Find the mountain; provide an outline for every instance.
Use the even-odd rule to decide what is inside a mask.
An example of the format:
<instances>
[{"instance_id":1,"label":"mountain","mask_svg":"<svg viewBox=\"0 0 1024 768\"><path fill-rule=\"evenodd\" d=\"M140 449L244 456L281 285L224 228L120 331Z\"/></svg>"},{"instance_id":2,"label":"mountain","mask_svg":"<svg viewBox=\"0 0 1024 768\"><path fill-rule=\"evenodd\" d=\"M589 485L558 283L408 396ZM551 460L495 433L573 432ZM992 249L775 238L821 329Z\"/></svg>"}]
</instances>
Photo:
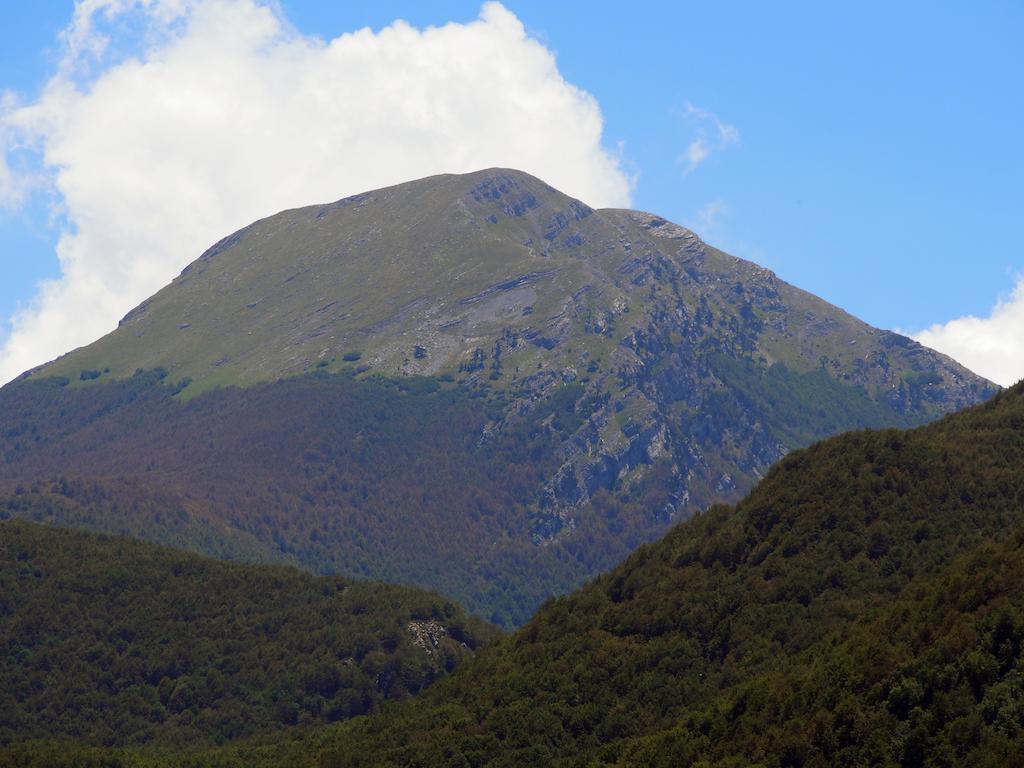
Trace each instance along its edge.
<instances>
[{"instance_id":1,"label":"mountain","mask_svg":"<svg viewBox=\"0 0 1024 768\"><path fill-rule=\"evenodd\" d=\"M195 765L355 766L779 766L1003 766L1024 764L1024 431L1024 384L980 406L914 431L881 430L851 433L787 455L737 507L720 506L679 525L657 543L642 547L618 567L570 595L550 601L516 634L497 643L419 697L358 720L265 745L239 744L197 760Z\"/></svg>"},{"instance_id":2,"label":"mountain","mask_svg":"<svg viewBox=\"0 0 1024 768\"><path fill-rule=\"evenodd\" d=\"M316 577L290 568L229 564L146 543L7 520L0 529L0 744L38 739L72 739L95 745L208 745L256 733L267 734L293 724L324 724L373 711L384 701L417 693L495 637L496 631L435 594L411 588L332 577Z\"/></svg>"},{"instance_id":3,"label":"mountain","mask_svg":"<svg viewBox=\"0 0 1024 768\"><path fill-rule=\"evenodd\" d=\"M435 588L506 627L521 624L547 596L567 591L713 501L735 502L785 452L849 428L916 425L986 398L997 389L949 359L897 334L874 329L759 267L708 246L693 233L648 213L592 209L522 172L493 169L471 174L433 177L263 219L217 243L164 289L132 311L111 335L32 372L0 391L0 506L35 519L124 533L230 557L277 561Z\"/></svg>"}]
</instances>

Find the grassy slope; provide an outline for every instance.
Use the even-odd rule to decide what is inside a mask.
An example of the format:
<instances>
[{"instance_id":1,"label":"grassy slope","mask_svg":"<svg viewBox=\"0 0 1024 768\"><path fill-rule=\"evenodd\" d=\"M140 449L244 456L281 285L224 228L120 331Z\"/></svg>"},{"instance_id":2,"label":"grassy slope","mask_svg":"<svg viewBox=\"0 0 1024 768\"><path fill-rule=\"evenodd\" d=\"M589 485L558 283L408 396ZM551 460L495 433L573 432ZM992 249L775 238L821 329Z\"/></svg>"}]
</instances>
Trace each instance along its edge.
<instances>
[{"instance_id":1,"label":"grassy slope","mask_svg":"<svg viewBox=\"0 0 1024 768\"><path fill-rule=\"evenodd\" d=\"M496 630L465 616L456 606L434 594L405 587L305 574L292 568L231 565L144 543L7 520L0 525L0 743L63 738L99 745L153 743L197 746L280 729L288 725L326 723L374 710L382 701L417 693L496 635ZM444 626L437 646L419 647L408 624Z\"/></svg>"},{"instance_id":2,"label":"grassy slope","mask_svg":"<svg viewBox=\"0 0 1024 768\"><path fill-rule=\"evenodd\" d=\"M346 353L361 352L360 364L388 374L403 372L418 343L429 351L425 371L458 369L458 355L448 359L454 345L465 351L467 335L499 334L504 320L515 321L526 304L544 318L557 312L559 297L578 288L586 280L587 264L572 260L547 258L522 242L542 239L547 222L540 219L573 204L571 199L535 180L528 192L531 208L510 216L490 196L487 175L434 177L325 205L282 212L254 224L211 249L168 286L135 310L117 332L48 366L45 372L77 380L82 369L110 370L111 377L129 375L137 368L164 367L176 378L192 378L194 391L225 384L248 384L306 372L322 361L331 371L357 367L343 358ZM524 292L530 298L495 319L460 301L522 274L559 270L544 281L551 290ZM437 336L436 328L463 314L469 318L452 332ZM485 220L494 211L502 216L495 224Z\"/></svg>"},{"instance_id":3,"label":"grassy slope","mask_svg":"<svg viewBox=\"0 0 1024 768\"><path fill-rule=\"evenodd\" d=\"M650 334L650 322L664 326L681 313L704 317L708 324L695 332L719 348L737 347L757 362L783 364L798 374L826 366L829 376L865 389L873 399L885 399L921 370L938 375L937 384L959 390L966 383L986 384L944 356L867 325L834 306L781 281L768 271L703 244L693 233L650 215L630 211L592 210L534 178L516 171L493 169L470 174L431 177L322 205L286 211L256 222L215 245L169 285L135 309L115 332L44 367L43 374L82 379L130 376L137 369L165 368L175 381L190 380L185 398L217 386L253 384L322 368L335 371L367 367L382 375L443 373L466 377L477 349L489 360L497 344L502 345L503 364L492 386L511 389L541 369L578 377L594 362L605 375L601 390L616 395L615 370L634 361L627 341L633 333ZM922 416L948 411L924 399ZM526 343L539 337L553 344Z\"/></svg>"}]
</instances>

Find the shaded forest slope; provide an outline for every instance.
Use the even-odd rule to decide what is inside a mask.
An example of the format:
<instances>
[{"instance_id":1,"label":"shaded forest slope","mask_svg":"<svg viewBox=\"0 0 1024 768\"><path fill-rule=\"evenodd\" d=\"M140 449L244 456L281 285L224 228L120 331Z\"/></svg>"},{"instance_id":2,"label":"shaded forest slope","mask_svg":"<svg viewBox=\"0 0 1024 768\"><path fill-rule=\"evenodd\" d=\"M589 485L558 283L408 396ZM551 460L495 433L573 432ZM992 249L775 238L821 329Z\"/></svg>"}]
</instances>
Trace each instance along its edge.
<instances>
[{"instance_id":1,"label":"shaded forest slope","mask_svg":"<svg viewBox=\"0 0 1024 768\"><path fill-rule=\"evenodd\" d=\"M45 738L97 745L166 744L189 745L214 744L257 733L265 735L290 725L330 723L375 710L381 702L418 693L496 636L497 631L438 595L411 588L332 577L315 577L288 567L233 565L150 544L8 520L0 523L0 744Z\"/></svg>"},{"instance_id":2,"label":"shaded forest slope","mask_svg":"<svg viewBox=\"0 0 1024 768\"><path fill-rule=\"evenodd\" d=\"M1004 766L1024 759L1024 591L1024 385L1018 385L980 406L912 431L862 431L841 436L787 456L737 508L719 506L676 527L659 542L642 547L618 567L569 596L550 600L522 630L495 643L417 698L336 726L286 731L267 739L238 742L187 758L192 766L583 766L605 765L702 766ZM21 765L178 765L184 758L149 749L109 751L32 745L9 748L0 758Z\"/></svg>"},{"instance_id":3,"label":"shaded forest slope","mask_svg":"<svg viewBox=\"0 0 1024 768\"><path fill-rule=\"evenodd\" d=\"M224 388L182 403L157 371L84 389L61 385L60 380L22 381L5 388L0 403L0 510L32 520L126 534L234 559L291 562L324 573L342 573L434 588L500 624L521 623L551 594L569 590L594 571L611 566L660 525L645 499L597 498L588 507L594 523L551 546L537 546L530 532L538 512L544 475L554 470L556 444L585 420L580 388L568 385L502 430L487 435L488 416L506 406L499 397L430 379L358 380L350 375L319 374L244 388Z\"/></svg>"},{"instance_id":4,"label":"shaded forest slope","mask_svg":"<svg viewBox=\"0 0 1024 768\"><path fill-rule=\"evenodd\" d=\"M226 753L242 760L333 766L422 765L509 766L513 765L816 766L991 766L1017 764L1024 758L1024 591L1024 386L1019 385L981 406L917 430L850 433L787 456L737 508L718 507L680 526L579 591L547 603L528 624L420 699L319 736L303 745Z\"/></svg>"}]
</instances>

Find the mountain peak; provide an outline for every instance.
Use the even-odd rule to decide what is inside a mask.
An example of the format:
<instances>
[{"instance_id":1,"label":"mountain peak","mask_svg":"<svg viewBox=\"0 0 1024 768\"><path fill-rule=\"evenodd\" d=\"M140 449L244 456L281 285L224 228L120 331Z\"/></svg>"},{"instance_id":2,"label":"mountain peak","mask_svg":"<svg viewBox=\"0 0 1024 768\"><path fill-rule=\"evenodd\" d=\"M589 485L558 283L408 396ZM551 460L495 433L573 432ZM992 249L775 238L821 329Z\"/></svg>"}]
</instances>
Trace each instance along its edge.
<instances>
[{"instance_id":1,"label":"mountain peak","mask_svg":"<svg viewBox=\"0 0 1024 768\"><path fill-rule=\"evenodd\" d=\"M436 176L269 216L221 240L161 291L133 310L116 331L17 382L7 400L11 456L27 450L24 462L69 475L83 465L110 477L130 471L207 478L210 531L235 529L267 541L260 508L215 473L230 455L242 463L238 477L260 477L286 495L262 501L296 524L294 538L281 548L307 562L358 565L365 573L453 589L493 611L491 584L478 567L501 552L521 564L544 556L558 574L500 589L501 610L521 619L539 595L563 588L586 569L602 567L678 520L717 501L735 500L788 451L845 429L918 424L988 397L994 387L947 358L895 334L879 331L755 265L711 247L689 230L650 213L613 209L595 210L525 173L488 168L471 174ZM340 482L349 460L407 464L416 501L397 504L387 488L371 499ZM462 535L443 560L395 538L402 529L394 517L414 508L425 519L422 543ZM21 399L52 403L54 439L20 444ZM88 403L77 460L69 447L71 402ZM472 455L489 446L503 458L511 491ZM138 447L105 452L93 436L129 430ZM450 490L472 476L491 489L453 499ZM448 442L441 465L425 463L442 435ZM594 537L602 554L578 559L586 537ZM338 494L322 507L307 505L320 493ZM93 406L113 419L92 424ZM138 414L157 409L157 427ZM508 457L534 457L514 468ZM202 436L175 453L197 429ZM350 525L366 538L344 536Z\"/></svg>"},{"instance_id":2,"label":"mountain peak","mask_svg":"<svg viewBox=\"0 0 1024 768\"><path fill-rule=\"evenodd\" d=\"M191 379L193 392L224 384L248 384L317 369L346 370L355 355L376 374L476 374L479 356L509 355L508 338L517 338L518 376L499 372L497 386L507 385L540 368L572 379L599 358L628 363L623 345L640 316L627 314L665 290L675 293L679 316L699 316L725 280L730 285L719 304L728 313L744 311L762 362L793 361L793 354L808 355L813 367L830 358L839 368L864 358L865 340L874 330L820 300L786 285L769 271L710 247L691 231L654 214L620 209L595 210L523 171L495 167L464 174L442 174L355 195L331 203L289 210L260 220L219 241L187 267L173 283L127 314L118 331L43 368L41 372L77 378L81 370L109 371L113 377L129 375L138 368L161 368ZM797 311L801 317L782 318L789 311ZM842 337L822 344L830 334ZM581 334L578 345L566 343Z\"/></svg>"},{"instance_id":3,"label":"mountain peak","mask_svg":"<svg viewBox=\"0 0 1024 768\"><path fill-rule=\"evenodd\" d=\"M589 206L562 193L534 176L518 170L499 168L491 168L461 176L470 186L467 194L474 202L484 205L496 205L506 216L520 216L535 209L549 208L559 212L571 206L581 211L592 212Z\"/></svg>"},{"instance_id":4,"label":"mountain peak","mask_svg":"<svg viewBox=\"0 0 1024 768\"><path fill-rule=\"evenodd\" d=\"M591 211L589 207L557 190L535 176L515 169L495 167L462 174L440 174L350 196L324 206L313 206L321 216L331 209L370 204L397 204L397 201L431 208L446 204L475 212L483 220L490 219L493 224L500 217L549 216L570 207Z\"/></svg>"},{"instance_id":5,"label":"mountain peak","mask_svg":"<svg viewBox=\"0 0 1024 768\"><path fill-rule=\"evenodd\" d=\"M992 391L991 385L941 355L875 328L780 280L768 270L710 247L691 231L650 213L616 209L595 210L521 170L490 168L466 174L434 176L266 217L218 242L164 289L131 312L115 332L33 375L62 375L73 381L125 377L140 369L166 369L174 379L188 381L185 398L222 385L247 385L315 372L394 376L435 376L506 394L525 408L568 384L581 388L602 410L566 456L566 472L551 485L551 505L575 504L692 439L672 436L679 419L699 426L701 441L734 443L737 457L723 464L699 466L709 485L697 497L682 493L667 514L716 497L734 498L747 482L786 450L844 427L916 423L977 401ZM717 424L706 415L721 410L710 401L719 395L738 399L743 424ZM835 421L807 413L802 392L835 400L816 412L843 414ZM689 443L685 469L704 449ZM776 415L754 414L755 404L764 401ZM541 536L560 531L566 521L558 519Z\"/></svg>"}]
</instances>

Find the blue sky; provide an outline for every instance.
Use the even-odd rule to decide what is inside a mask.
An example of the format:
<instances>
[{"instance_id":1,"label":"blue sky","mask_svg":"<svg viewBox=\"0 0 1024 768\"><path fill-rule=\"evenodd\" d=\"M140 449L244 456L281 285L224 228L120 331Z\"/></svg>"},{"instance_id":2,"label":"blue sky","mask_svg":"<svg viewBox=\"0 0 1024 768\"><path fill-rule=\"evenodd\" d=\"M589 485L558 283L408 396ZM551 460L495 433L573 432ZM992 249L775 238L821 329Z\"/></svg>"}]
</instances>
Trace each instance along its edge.
<instances>
[{"instance_id":1,"label":"blue sky","mask_svg":"<svg viewBox=\"0 0 1024 768\"><path fill-rule=\"evenodd\" d=\"M604 119L603 143L635 178L632 205L692 226L708 241L771 268L786 279L879 326L913 331L968 315L986 318L999 297L1010 297L1024 262L1018 231L1024 204L1024 45L1024 5L1015 2L793 3L631 3L627 6L509 0L503 4L554 54L562 77L595 97ZM61 219L52 215L53 192L41 191L19 209L0 212L0 316L6 317L33 297L37 280L59 274L54 248ZM61 57L56 33L70 20L73 4L54 2L6 4L0 12L0 88L33 100ZM480 12L479 2L324 2L281 0L283 14L301 33L329 39L367 25L377 30L402 17L416 27L474 20ZM713 152L691 171L682 156L702 134ZM703 110L736 132L723 143L716 123Z\"/></svg>"}]
</instances>

